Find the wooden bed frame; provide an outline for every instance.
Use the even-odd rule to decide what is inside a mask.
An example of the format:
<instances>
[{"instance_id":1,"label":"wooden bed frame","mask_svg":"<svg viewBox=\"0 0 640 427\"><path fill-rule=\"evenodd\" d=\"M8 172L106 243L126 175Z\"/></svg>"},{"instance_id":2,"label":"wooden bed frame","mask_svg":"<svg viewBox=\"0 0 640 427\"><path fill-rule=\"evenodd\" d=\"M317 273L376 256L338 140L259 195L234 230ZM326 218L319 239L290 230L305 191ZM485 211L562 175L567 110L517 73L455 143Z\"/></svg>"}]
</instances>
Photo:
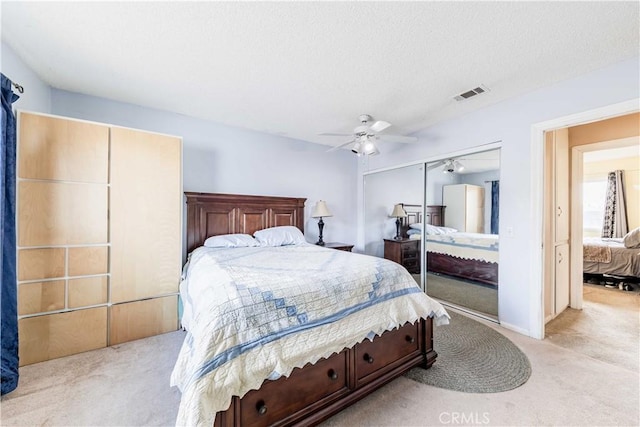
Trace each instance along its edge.
<instances>
[{"instance_id":1,"label":"wooden bed frame","mask_svg":"<svg viewBox=\"0 0 640 427\"><path fill-rule=\"evenodd\" d=\"M446 275L463 279L482 283L497 287L498 285L498 264L479 260L464 259L444 254L436 253L426 251L426 263L423 264L429 272ZM426 210L424 223L442 227L444 223L444 214L445 206L437 205L429 205ZM422 222L421 218L422 206L413 204L402 204L408 215L403 223L402 228L404 234L409 229L409 225L418 222Z\"/></svg>"},{"instance_id":2,"label":"wooden bed frame","mask_svg":"<svg viewBox=\"0 0 640 427\"><path fill-rule=\"evenodd\" d=\"M367 340L330 357L294 370L290 376L273 381L265 380L260 389L251 391L241 398L236 396L232 398L231 406L225 411L217 413L214 423L216 427L259 425L315 425L326 419L416 366L428 368L434 363L437 355L433 348L433 320L429 318L386 332L372 341ZM203 244L204 240L211 235L238 233L252 234L258 230L274 226L293 225L304 231L304 204L307 199L299 198L199 193L185 193L187 201L187 248L188 252Z\"/></svg>"}]
</instances>

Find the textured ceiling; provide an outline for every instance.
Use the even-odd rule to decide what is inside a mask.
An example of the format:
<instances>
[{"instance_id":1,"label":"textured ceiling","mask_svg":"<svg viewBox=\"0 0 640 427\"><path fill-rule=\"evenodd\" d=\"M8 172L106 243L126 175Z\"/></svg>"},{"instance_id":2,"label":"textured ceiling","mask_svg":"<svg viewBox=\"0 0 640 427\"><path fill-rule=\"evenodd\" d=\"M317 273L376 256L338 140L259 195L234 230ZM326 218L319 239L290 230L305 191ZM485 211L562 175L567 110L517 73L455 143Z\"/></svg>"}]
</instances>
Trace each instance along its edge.
<instances>
[{"instance_id":1,"label":"textured ceiling","mask_svg":"<svg viewBox=\"0 0 640 427\"><path fill-rule=\"evenodd\" d=\"M2 39L47 83L55 88L171 111L230 125L331 145L340 145L346 138L317 136L322 132L350 132L358 123L357 117L364 112L394 125L387 133L407 135L444 119L461 115L504 99L638 55L640 2L228 2L2 2ZM451 97L484 83L491 91L461 103Z\"/></svg>"}]
</instances>

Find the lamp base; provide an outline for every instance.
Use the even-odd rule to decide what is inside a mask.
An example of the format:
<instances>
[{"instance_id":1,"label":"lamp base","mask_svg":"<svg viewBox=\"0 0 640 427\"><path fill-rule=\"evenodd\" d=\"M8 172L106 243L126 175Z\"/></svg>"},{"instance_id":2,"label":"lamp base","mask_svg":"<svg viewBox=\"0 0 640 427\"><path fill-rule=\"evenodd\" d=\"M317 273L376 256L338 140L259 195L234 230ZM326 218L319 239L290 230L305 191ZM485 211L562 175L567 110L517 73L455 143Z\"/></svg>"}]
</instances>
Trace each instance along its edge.
<instances>
[{"instance_id":1,"label":"lamp base","mask_svg":"<svg viewBox=\"0 0 640 427\"><path fill-rule=\"evenodd\" d=\"M318 223L319 231L319 238L317 242L316 241L316 245L320 246L324 246L325 244L325 242L323 240L323 233L324 223L322 218L321 216Z\"/></svg>"},{"instance_id":2,"label":"lamp base","mask_svg":"<svg viewBox=\"0 0 640 427\"><path fill-rule=\"evenodd\" d=\"M394 240L402 240L402 238L400 235L400 225L401 223L399 218L396 218L396 235L394 238Z\"/></svg>"}]
</instances>

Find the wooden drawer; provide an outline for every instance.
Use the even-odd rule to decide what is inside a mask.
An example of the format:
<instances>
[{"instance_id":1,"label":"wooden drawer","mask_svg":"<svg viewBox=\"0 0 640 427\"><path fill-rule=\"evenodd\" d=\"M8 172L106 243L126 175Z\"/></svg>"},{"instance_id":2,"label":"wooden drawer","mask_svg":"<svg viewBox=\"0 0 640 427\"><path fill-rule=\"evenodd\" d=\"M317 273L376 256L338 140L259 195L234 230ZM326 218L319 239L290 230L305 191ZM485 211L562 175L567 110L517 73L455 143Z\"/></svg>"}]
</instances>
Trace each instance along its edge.
<instances>
[{"instance_id":1,"label":"wooden drawer","mask_svg":"<svg viewBox=\"0 0 640 427\"><path fill-rule=\"evenodd\" d=\"M416 240L405 239L401 240L385 239L384 242L384 257L400 264L404 267L411 273L416 274L420 274L420 241Z\"/></svg>"},{"instance_id":2,"label":"wooden drawer","mask_svg":"<svg viewBox=\"0 0 640 427\"><path fill-rule=\"evenodd\" d=\"M388 332L382 336L377 336L373 342L367 340L357 345L355 351L356 365L356 376L358 384L368 381L367 377L382 367L390 368L391 363L414 353L419 353L418 324L408 324L396 330ZM374 344L377 349L378 350L374 350ZM373 375L372 379L378 376Z\"/></svg>"},{"instance_id":3,"label":"wooden drawer","mask_svg":"<svg viewBox=\"0 0 640 427\"><path fill-rule=\"evenodd\" d=\"M405 257L417 257L418 251L418 247L416 242L416 244L410 243L412 244L406 244L402 246L402 256Z\"/></svg>"},{"instance_id":4,"label":"wooden drawer","mask_svg":"<svg viewBox=\"0 0 640 427\"><path fill-rule=\"evenodd\" d=\"M347 392L347 350L326 359L322 359L314 365L307 365L304 370L295 369L288 378L282 378L275 381L265 381L260 389L249 392L240 400L240 425L263 426L271 425L289 415L315 403L322 404L321 400L328 400L341 394L341 391ZM285 387L281 382L286 382L286 394L282 394ZM299 397L293 400L291 396Z\"/></svg>"},{"instance_id":5,"label":"wooden drawer","mask_svg":"<svg viewBox=\"0 0 640 427\"><path fill-rule=\"evenodd\" d=\"M416 273L416 274L419 273L418 259L417 258L413 258L411 259L407 259L403 262L403 266L411 273ZM417 273L416 270L418 270Z\"/></svg>"}]
</instances>

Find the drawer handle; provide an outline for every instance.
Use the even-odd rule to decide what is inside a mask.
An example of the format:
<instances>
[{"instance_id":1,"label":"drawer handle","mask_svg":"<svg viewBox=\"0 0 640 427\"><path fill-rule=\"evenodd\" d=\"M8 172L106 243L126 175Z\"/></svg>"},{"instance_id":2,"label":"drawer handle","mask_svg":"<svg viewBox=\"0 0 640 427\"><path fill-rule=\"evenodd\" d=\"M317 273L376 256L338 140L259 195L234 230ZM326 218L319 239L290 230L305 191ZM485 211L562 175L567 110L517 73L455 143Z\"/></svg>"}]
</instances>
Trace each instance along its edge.
<instances>
[{"instance_id":1,"label":"drawer handle","mask_svg":"<svg viewBox=\"0 0 640 427\"><path fill-rule=\"evenodd\" d=\"M267 413L267 407L264 401L262 400L261 400L257 402L256 407L257 411L259 415L263 415Z\"/></svg>"},{"instance_id":2,"label":"drawer handle","mask_svg":"<svg viewBox=\"0 0 640 427\"><path fill-rule=\"evenodd\" d=\"M374 362L374 358L367 353L365 353L363 358L367 363L372 364Z\"/></svg>"},{"instance_id":3,"label":"drawer handle","mask_svg":"<svg viewBox=\"0 0 640 427\"><path fill-rule=\"evenodd\" d=\"M415 338L412 336L411 335L407 335L405 338L408 343L413 343L415 342Z\"/></svg>"},{"instance_id":4,"label":"drawer handle","mask_svg":"<svg viewBox=\"0 0 640 427\"><path fill-rule=\"evenodd\" d=\"M331 369L328 372L328 377L332 380L337 380L338 378L338 374L335 370Z\"/></svg>"}]
</instances>

